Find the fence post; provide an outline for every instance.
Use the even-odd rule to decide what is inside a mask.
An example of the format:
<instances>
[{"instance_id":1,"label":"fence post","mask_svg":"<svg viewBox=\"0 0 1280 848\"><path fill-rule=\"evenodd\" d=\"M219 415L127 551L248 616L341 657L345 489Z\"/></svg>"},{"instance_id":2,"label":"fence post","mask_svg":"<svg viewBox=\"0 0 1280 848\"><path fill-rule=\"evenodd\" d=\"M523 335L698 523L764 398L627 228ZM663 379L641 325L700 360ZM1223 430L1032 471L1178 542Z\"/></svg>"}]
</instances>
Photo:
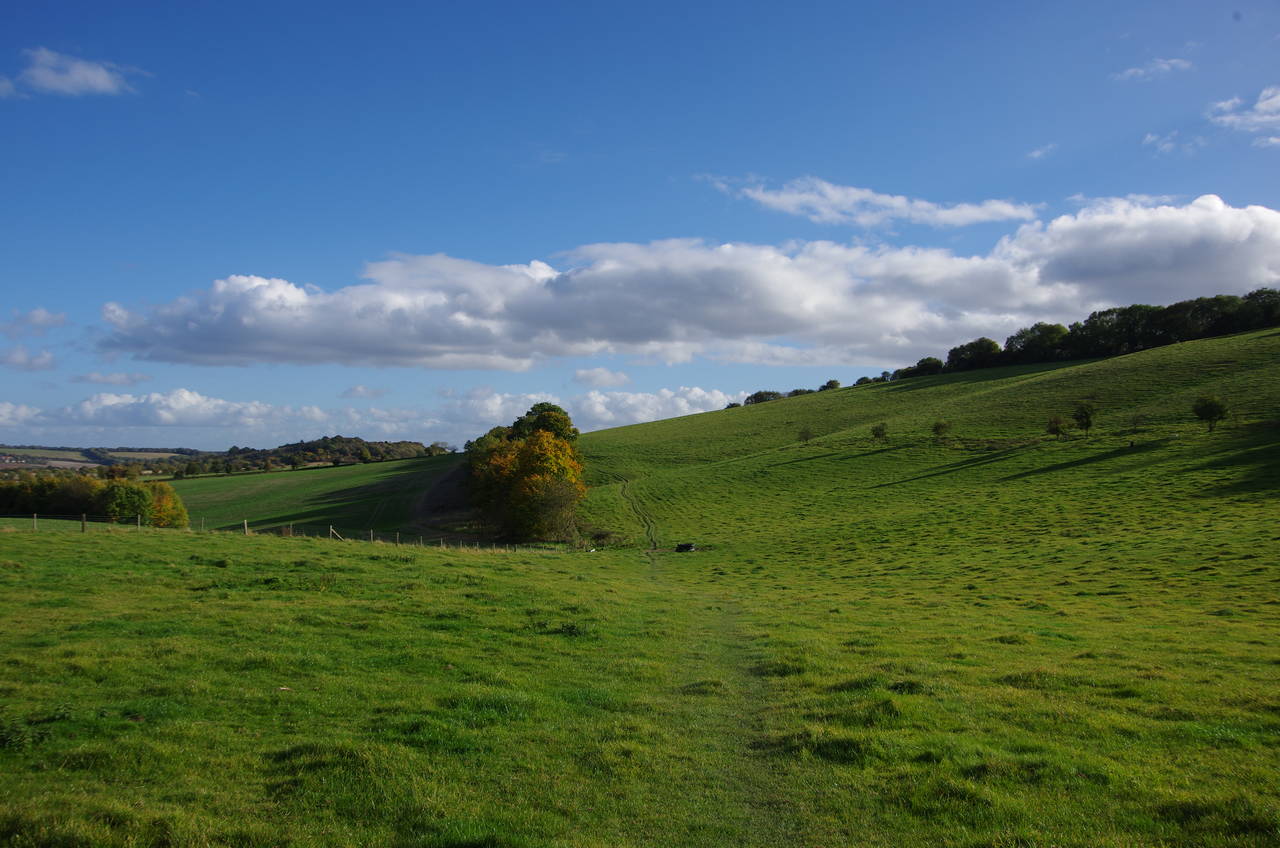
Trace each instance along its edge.
<instances>
[{"instance_id":1,"label":"fence post","mask_svg":"<svg viewBox=\"0 0 1280 848\"><path fill-rule=\"evenodd\" d=\"M204 517L201 517L200 522L200 528L201 532L205 532L205 521Z\"/></svg>"},{"instance_id":2,"label":"fence post","mask_svg":"<svg viewBox=\"0 0 1280 848\"><path fill-rule=\"evenodd\" d=\"M374 533L373 529L369 529L369 541L372 542L374 541Z\"/></svg>"},{"instance_id":3,"label":"fence post","mask_svg":"<svg viewBox=\"0 0 1280 848\"><path fill-rule=\"evenodd\" d=\"M38 530L38 515L33 513L33 532Z\"/></svg>"},{"instance_id":4,"label":"fence post","mask_svg":"<svg viewBox=\"0 0 1280 848\"><path fill-rule=\"evenodd\" d=\"M395 545L398 546L400 545L400 535L399 531L396 531L395 536Z\"/></svg>"},{"instance_id":5,"label":"fence post","mask_svg":"<svg viewBox=\"0 0 1280 848\"><path fill-rule=\"evenodd\" d=\"M139 513L136 517L136 529L140 530L141 526L141 517Z\"/></svg>"},{"instance_id":6,"label":"fence post","mask_svg":"<svg viewBox=\"0 0 1280 848\"><path fill-rule=\"evenodd\" d=\"M249 533L249 529L247 519L243 519L243 534L247 536Z\"/></svg>"},{"instance_id":7,"label":"fence post","mask_svg":"<svg viewBox=\"0 0 1280 848\"><path fill-rule=\"evenodd\" d=\"M81 519L82 529L82 533L87 532L87 515L82 513Z\"/></svg>"}]
</instances>

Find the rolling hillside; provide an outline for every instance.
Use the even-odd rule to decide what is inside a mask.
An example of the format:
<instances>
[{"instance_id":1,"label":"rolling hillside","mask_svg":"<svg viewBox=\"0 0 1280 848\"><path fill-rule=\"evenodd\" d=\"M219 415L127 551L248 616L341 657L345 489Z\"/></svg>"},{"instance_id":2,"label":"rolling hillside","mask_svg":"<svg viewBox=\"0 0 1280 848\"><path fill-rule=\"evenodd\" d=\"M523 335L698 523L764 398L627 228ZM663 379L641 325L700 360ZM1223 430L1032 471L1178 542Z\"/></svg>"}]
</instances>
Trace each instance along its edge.
<instances>
[{"instance_id":1,"label":"rolling hillside","mask_svg":"<svg viewBox=\"0 0 1280 848\"><path fill-rule=\"evenodd\" d=\"M256 474L193 478L173 481L173 485L183 499L195 527L201 526L202 518L207 529L234 529L248 519L252 527L262 529L287 525L333 525L341 529L391 531L410 527L419 519L414 507L424 492L443 474L454 467L460 459L456 454L364 464Z\"/></svg>"},{"instance_id":2,"label":"rolling hillside","mask_svg":"<svg viewBox=\"0 0 1280 848\"><path fill-rule=\"evenodd\" d=\"M628 544L501 553L163 531L30 532L19 522L0 535L0 845L212 846L795 846L1272 846L1280 844L1280 425L1280 332L1201 341L1105 361L976 372L819 394L586 435L580 441L594 484L584 514ZM252 506L278 520L392 514L445 467L443 459L182 482L189 505L236 520ZM1043 434L1045 420L1084 398L1099 406L1095 431L1058 441ZM1236 413L1211 434L1188 413L1195 396L1219 393ZM945 440L930 433L939 418L954 424ZM871 439L869 426L884 421L888 439Z\"/></svg>"}]
</instances>

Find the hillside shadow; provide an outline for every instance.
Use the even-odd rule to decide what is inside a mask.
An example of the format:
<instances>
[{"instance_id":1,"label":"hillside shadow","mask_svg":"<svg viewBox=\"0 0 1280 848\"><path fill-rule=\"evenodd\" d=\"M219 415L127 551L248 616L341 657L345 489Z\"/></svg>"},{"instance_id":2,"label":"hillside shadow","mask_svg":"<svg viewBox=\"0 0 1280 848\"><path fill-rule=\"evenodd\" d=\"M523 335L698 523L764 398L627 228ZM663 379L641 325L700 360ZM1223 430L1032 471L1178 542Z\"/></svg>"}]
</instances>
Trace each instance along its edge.
<instances>
[{"instance_id":1,"label":"hillside shadow","mask_svg":"<svg viewBox=\"0 0 1280 848\"><path fill-rule=\"evenodd\" d=\"M1095 464L1122 458L1135 457L1161 449L1171 442L1171 438L1162 438L1153 441L1121 447L1102 453L1028 470L1002 478L1000 482L1008 482Z\"/></svg>"},{"instance_id":2,"label":"hillside shadow","mask_svg":"<svg viewBox=\"0 0 1280 848\"><path fill-rule=\"evenodd\" d=\"M1025 449L1025 445L1001 450L993 453L987 453L980 456L972 457L942 466L939 470L877 485L871 488L881 488L948 475L1008 460L1015 454Z\"/></svg>"},{"instance_id":3,"label":"hillside shadow","mask_svg":"<svg viewBox=\"0 0 1280 848\"><path fill-rule=\"evenodd\" d=\"M451 478L462 466L461 458L453 465L420 464L410 461L405 463L407 467L396 470L376 480L308 496L297 509L257 520L247 515L251 527L264 530L292 525L331 526L340 530L380 530L415 529L425 526L421 519L423 498L444 480ZM410 517L404 521L380 521L378 515L379 507L366 503L403 493L407 487L418 487L423 494L414 501ZM214 529L238 529L242 524L234 522Z\"/></svg>"},{"instance_id":4,"label":"hillside shadow","mask_svg":"<svg viewBox=\"0 0 1280 848\"><path fill-rule=\"evenodd\" d=\"M799 458L771 464L769 467L777 467L794 464L804 463L837 456L837 452L829 452L827 453Z\"/></svg>"},{"instance_id":5,"label":"hillside shadow","mask_svg":"<svg viewBox=\"0 0 1280 848\"><path fill-rule=\"evenodd\" d=\"M909 378L890 384L889 392L906 392L930 388L940 385L954 386L971 385L1022 376L1030 376L1095 361L1086 359L1015 366L1007 366Z\"/></svg>"},{"instance_id":6,"label":"hillside shadow","mask_svg":"<svg viewBox=\"0 0 1280 848\"><path fill-rule=\"evenodd\" d=\"M1247 426L1227 444L1223 445L1209 458L1199 465L1197 469L1214 470L1230 469L1238 472L1239 478L1234 482L1210 489L1204 494L1218 496L1229 494L1253 494L1280 491L1280 421L1271 421Z\"/></svg>"}]
</instances>

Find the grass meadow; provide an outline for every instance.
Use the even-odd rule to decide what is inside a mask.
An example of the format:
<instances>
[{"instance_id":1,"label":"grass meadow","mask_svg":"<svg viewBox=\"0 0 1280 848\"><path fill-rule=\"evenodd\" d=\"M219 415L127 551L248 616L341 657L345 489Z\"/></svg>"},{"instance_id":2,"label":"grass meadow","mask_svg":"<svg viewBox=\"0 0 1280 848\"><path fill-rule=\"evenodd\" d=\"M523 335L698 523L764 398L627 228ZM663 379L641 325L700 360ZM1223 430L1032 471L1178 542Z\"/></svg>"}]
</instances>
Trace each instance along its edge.
<instances>
[{"instance_id":1,"label":"grass meadow","mask_svg":"<svg viewBox=\"0 0 1280 848\"><path fill-rule=\"evenodd\" d=\"M1016 369L843 390L583 436L581 444L594 485L583 514L624 541L596 552L565 547L498 552L124 529L82 534L0 529L0 846L272 845L511 846L1273 846L1280 843L1280 334L1210 340L1102 362ZM1059 441L1043 436L1044 420L1087 397L1100 407L1095 431ZM1237 413L1211 434L1188 414L1193 398L1209 390L1222 395ZM954 422L950 436L936 440L928 428L939 417ZM888 440L868 436L877 421L888 423ZM698 552L674 554L675 542L696 542ZM261 477L339 474L337 469Z\"/></svg>"},{"instance_id":2,"label":"grass meadow","mask_svg":"<svg viewBox=\"0 0 1280 848\"><path fill-rule=\"evenodd\" d=\"M253 527L265 528L296 524L329 525L346 529L395 530L408 527L416 521L415 503L438 477L454 467L460 457L444 455L355 465L220 476L205 476L171 481L187 508L194 526L200 527L202 518L207 529L234 529L247 519Z\"/></svg>"}]
</instances>

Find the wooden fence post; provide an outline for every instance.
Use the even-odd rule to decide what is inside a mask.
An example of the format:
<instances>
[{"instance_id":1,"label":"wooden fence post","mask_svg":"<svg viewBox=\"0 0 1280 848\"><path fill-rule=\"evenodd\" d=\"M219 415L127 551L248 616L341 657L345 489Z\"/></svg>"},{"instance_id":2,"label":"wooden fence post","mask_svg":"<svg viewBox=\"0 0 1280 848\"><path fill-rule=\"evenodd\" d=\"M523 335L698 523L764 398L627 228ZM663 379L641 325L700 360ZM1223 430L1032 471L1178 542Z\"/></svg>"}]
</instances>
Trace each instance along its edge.
<instances>
[{"instance_id":1,"label":"wooden fence post","mask_svg":"<svg viewBox=\"0 0 1280 848\"><path fill-rule=\"evenodd\" d=\"M141 526L141 517L139 513L136 517L136 529L140 530Z\"/></svg>"},{"instance_id":2,"label":"wooden fence post","mask_svg":"<svg viewBox=\"0 0 1280 848\"><path fill-rule=\"evenodd\" d=\"M33 513L33 532L38 530L38 515Z\"/></svg>"},{"instance_id":3,"label":"wooden fence post","mask_svg":"<svg viewBox=\"0 0 1280 848\"><path fill-rule=\"evenodd\" d=\"M249 529L247 519L243 519L243 534L247 536L249 533Z\"/></svg>"},{"instance_id":4,"label":"wooden fence post","mask_svg":"<svg viewBox=\"0 0 1280 848\"><path fill-rule=\"evenodd\" d=\"M82 529L82 533L87 532L87 515L82 513L81 519Z\"/></svg>"}]
</instances>

